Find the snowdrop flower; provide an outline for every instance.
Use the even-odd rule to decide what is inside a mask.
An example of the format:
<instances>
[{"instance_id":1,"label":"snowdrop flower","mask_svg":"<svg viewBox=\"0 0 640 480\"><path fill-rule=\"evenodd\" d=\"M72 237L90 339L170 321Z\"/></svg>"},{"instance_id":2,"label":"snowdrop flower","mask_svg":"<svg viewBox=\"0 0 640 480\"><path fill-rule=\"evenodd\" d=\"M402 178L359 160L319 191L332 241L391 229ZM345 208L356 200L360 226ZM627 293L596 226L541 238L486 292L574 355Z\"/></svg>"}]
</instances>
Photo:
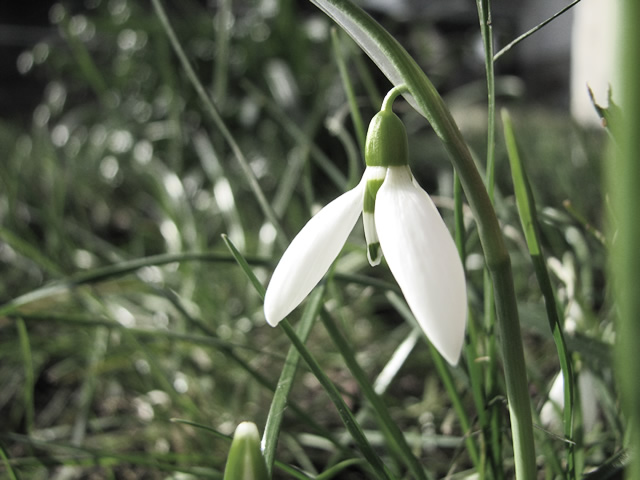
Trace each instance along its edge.
<instances>
[{"instance_id":1,"label":"snowdrop flower","mask_svg":"<svg viewBox=\"0 0 640 480\"><path fill-rule=\"evenodd\" d=\"M275 269L266 293L264 307L266 321L273 327L299 305L323 277L340 252L362 212L369 263L373 266L379 263L383 255L417 321L431 342L449 363L456 365L459 359L464 338L467 304L464 272L455 244L430 197L416 182L408 165L408 141L403 123L391 110L391 101L385 99L382 110L374 116L368 129L365 153L367 167L360 183L328 204L310 220L293 240Z\"/></svg>"}]
</instances>

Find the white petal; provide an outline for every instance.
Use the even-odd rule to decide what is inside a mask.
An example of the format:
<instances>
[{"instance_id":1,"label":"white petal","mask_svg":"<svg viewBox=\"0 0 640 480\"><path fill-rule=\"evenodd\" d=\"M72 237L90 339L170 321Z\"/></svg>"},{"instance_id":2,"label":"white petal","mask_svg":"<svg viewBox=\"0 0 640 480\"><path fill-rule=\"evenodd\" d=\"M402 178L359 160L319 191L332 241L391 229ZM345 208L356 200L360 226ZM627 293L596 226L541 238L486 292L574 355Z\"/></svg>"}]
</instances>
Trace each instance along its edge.
<instances>
[{"instance_id":1,"label":"white petal","mask_svg":"<svg viewBox=\"0 0 640 480\"><path fill-rule=\"evenodd\" d=\"M290 244L276 268L266 292L264 306L265 318L270 325L275 326L288 314L301 303L322 278L340 252L361 213L365 182L361 181L359 185L330 202L307 223Z\"/></svg>"},{"instance_id":2,"label":"white petal","mask_svg":"<svg viewBox=\"0 0 640 480\"><path fill-rule=\"evenodd\" d=\"M434 346L450 364L455 365L459 360L465 333L467 307L466 286L463 268L454 242L435 206L425 191L412 181L412 176L408 167L390 167L385 181L378 192L375 207L375 220L383 254L413 313L423 330Z\"/></svg>"}]
</instances>

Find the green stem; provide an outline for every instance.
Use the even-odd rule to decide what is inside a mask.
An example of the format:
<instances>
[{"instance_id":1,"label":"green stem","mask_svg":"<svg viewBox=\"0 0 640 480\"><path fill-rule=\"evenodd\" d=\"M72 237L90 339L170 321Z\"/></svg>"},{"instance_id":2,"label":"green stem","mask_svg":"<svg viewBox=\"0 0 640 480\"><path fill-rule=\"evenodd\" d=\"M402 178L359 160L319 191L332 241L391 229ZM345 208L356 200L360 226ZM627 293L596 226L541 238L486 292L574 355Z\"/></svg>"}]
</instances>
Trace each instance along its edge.
<instances>
[{"instance_id":1,"label":"green stem","mask_svg":"<svg viewBox=\"0 0 640 480\"><path fill-rule=\"evenodd\" d=\"M491 21L491 7L490 0L476 0L480 29L484 47L484 56L487 86L487 114L488 124L487 128L486 183L487 193L492 203L494 199L495 179L495 81L493 51L493 35ZM489 359L486 375L486 398L495 399L498 395L498 369L495 328L495 300L490 275L483 275L485 298L485 330L487 337L487 352ZM489 458L494 480L498 480L504 478L502 447L501 421L502 415L500 402L489 402L489 419L483 430L484 435L490 446Z\"/></svg>"},{"instance_id":2,"label":"green stem","mask_svg":"<svg viewBox=\"0 0 640 480\"><path fill-rule=\"evenodd\" d=\"M495 98L495 82L493 52L493 39L491 19L491 11L490 0L476 0L477 8L479 17L481 34L483 40L485 56L485 65L487 84L488 116L487 141L487 163L486 167L487 173L487 188L489 197L493 202L495 177L495 109L496 105Z\"/></svg>"},{"instance_id":3,"label":"green stem","mask_svg":"<svg viewBox=\"0 0 640 480\"><path fill-rule=\"evenodd\" d=\"M33 357L30 344L29 335L24 319L19 318L15 321L18 332L19 341L24 367L24 379L25 377L23 398L25 413L25 429L27 434L33 433L35 415L34 396L35 376L33 362Z\"/></svg>"},{"instance_id":4,"label":"green stem","mask_svg":"<svg viewBox=\"0 0 640 480\"><path fill-rule=\"evenodd\" d=\"M393 88L387 93L382 102L381 110L388 110L392 109L393 103L398 96L409 92L408 87L403 84Z\"/></svg>"},{"instance_id":5,"label":"green stem","mask_svg":"<svg viewBox=\"0 0 640 480\"><path fill-rule=\"evenodd\" d=\"M620 4L621 9L617 26L620 32L617 48L618 63L621 67L621 101L624 117L615 134L619 140L620 148L605 164L608 171L608 189L612 199L612 214L610 220L611 263L617 308L616 361L617 372L621 387L622 401L631 434L630 455L633 460L628 468L627 479L640 479L640 387L638 380L637 367L640 363L640 350L637 343L640 336L640 298L637 291L640 280L640 254L638 250L638 241L640 234L637 207L640 203L640 169L638 162L640 155L640 92L640 64L637 60L640 53L640 31L637 27L637 20L640 16L640 3L636 0L623 0Z\"/></svg>"}]
</instances>

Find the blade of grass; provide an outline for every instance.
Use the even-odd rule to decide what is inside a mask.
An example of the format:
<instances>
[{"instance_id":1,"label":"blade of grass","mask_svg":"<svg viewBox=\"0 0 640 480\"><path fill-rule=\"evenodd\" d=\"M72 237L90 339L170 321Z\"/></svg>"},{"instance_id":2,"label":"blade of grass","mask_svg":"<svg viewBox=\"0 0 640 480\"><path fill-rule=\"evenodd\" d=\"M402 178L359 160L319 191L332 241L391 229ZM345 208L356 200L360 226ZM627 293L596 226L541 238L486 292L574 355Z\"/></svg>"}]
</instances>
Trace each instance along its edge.
<instances>
[{"instance_id":1,"label":"blade of grass","mask_svg":"<svg viewBox=\"0 0 640 480\"><path fill-rule=\"evenodd\" d=\"M92 407L94 406L94 397L98 381L96 373L101 363L103 363L107 352L109 330L104 328L96 328L92 335L94 335L92 348L87 353L87 373L84 377L81 385L78 406L74 414L76 414L71 437L71 444L81 447L84 443Z\"/></svg>"},{"instance_id":2,"label":"blade of grass","mask_svg":"<svg viewBox=\"0 0 640 480\"><path fill-rule=\"evenodd\" d=\"M404 364L414 348L420 336L420 329L414 327L401 343L400 343L376 378L373 385L374 390L377 395L383 395Z\"/></svg>"},{"instance_id":3,"label":"blade of grass","mask_svg":"<svg viewBox=\"0 0 640 480\"><path fill-rule=\"evenodd\" d=\"M212 468L191 466L197 462L201 462L206 466L211 460L211 455L186 455L182 452L178 454L149 452L139 453L119 453L112 449L106 450L84 446L76 446L57 440L53 442L23 435L12 433L0 434L0 437L29 446L38 450L44 450L43 454L35 458L34 464L39 466L46 465L57 467L61 465L73 465L94 467L99 464L109 468L107 472L117 465L136 465L150 467L167 472L182 472L202 478L220 479L222 474ZM190 467L175 465L178 459L189 463ZM22 459L12 459L16 463Z\"/></svg>"},{"instance_id":4,"label":"blade of grass","mask_svg":"<svg viewBox=\"0 0 640 480\"><path fill-rule=\"evenodd\" d=\"M35 375L34 373L33 358L30 345L29 334L24 321L22 318L18 318L16 322L21 352L25 378L24 385L23 402L25 414L25 430L27 434L31 434L34 427L35 412L34 397Z\"/></svg>"},{"instance_id":5,"label":"blade of grass","mask_svg":"<svg viewBox=\"0 0 640 480\"><path fill-rule=\"evenodd\" d=\"M277 444L283 418L288 402L288 397L291 390L298 367L300 356L297 350L292 346L289 350L282 369L270 407L262 438L262 448L268 471L272 472ZM302 341L306 342L322 305L325 289L324 284L314 290L310 296L297 329L297 333Z\"/></svg>"},{"instance_id":6,"label":"blade of grass","mask_svg":"<svg viewBox=\"0 0 640 480\"><path fill-rule=\"evenodd\" d=\"M480 445L476 467L481 479L485 479L486 471L486 449L489 444L495 451L496 445L490 444L492 437L491 423L487 414L487 405L484 376L478 358L478 352L477 348L480 336L477 329L476 320L472 312L469 308L467 322L468 340L465 344L464 348L466 361L472 393L480 425L484 438ZM462 187L458 175L454 171L454 206L455 240L463 265L466 265L465 230L463 208L463 196ZM493 449L489 456L493 459Z\"/></svg>"},{"instance_id":7,"label":"blade of grass","mask_svg":"<svg viewBox=\"0 0 640 480\"><path fill-rule=\"evenodd\" d=\"M483 40L485 69L487 86L487 117L488 121L487 132L486 174L485 180L490 201L494 202L495 174L495 78L493 54L494 43L490 0L475 0L479 19L481 36ZM497 342L495 328L495 300L489 272L485 269L483 277L485 297L485 329L489 361L487 365L486 376L486 397L493 398L499 395L498 382ZM489 446L489 458L494 480L504 479L504 469L503 465L500 404L495 401L489 409L490 418L483 431Z\"/></svg>"},{"instance_id":8,"label":"blade of grass","mask_svg":"<svg viewBox=\"0 0 640 480\"><path fill-rule=\"evenodd\" d=\"M61 24L61 29L64 38L69 46L79 68L90 86L100 101L104 104L106 94L108 90L107 84L99 69L93 60L85 44L73 31L72 26L73 18L70 19L68 14L65 11Z\"/></svg>"},{"instance_id":9,"label":"blade of grass","mask_svg":"<svg viewBox=\"0 0 640 480\"><path fill-rule=\"evenodd\" d=\"M61 274L60 268L45 255L40 248L33 245L9 230L0 227L0 239L19 253L32 261L48 273L57 275Z\"/></svg>"},{"instance_id":10,"label":"blade of grass","mask_svg":"<svg viewBox=\"0 0 640 480\"><path fill-rule=\"evenodd\" d=\"M345 90L353 124L361 153L364 152L366 132L362 119L353 87L350 76L348 72L344 51L345 47L339 36L337 29L335 27L331 29L331 37L334 56L337 63L344 90Z\"/></svg>"},{"instance_id":11,"label":"blade of grass","mask_svg":"<svg viewBox=\"0 0 640 480\"><path fill-rule=\"evenodd\" d=\"M233 17L231 0L222 0L219 4L215 19L216 21L216 55L214 64L213 81L212 89L214 93L214 99L222 105L227 94L228 74L229 48L232 31L231 24Z\"/></svg>"},{"instance_id":12,"label":"blade of grass","mask_svg":"<svg viewBox=\"0 0 640 480\"><path fill-rule=\"evenodd\" d=\"M245 242L245 236L241 221L241 217L230 180L227 176L219 157L212 144L211 141L204 131L200 130L193 134L193 143L195 151L199 158L203 169L209 180L213 185L213 193L228 229L230 237L242 248L244 248Z\"/></svg>"},{"instance_id":13,"label":"blade of grass","mask_svg":"<svg viewBox=\"0 0 640 480\"><path fill-rule=\"evenodd\" d=\"M8 480L19 480L19 478L13 468L11 464L11 462L5 451L5 450L1 444L0 447L0 456L2 459L6 469L6 472L8 476Z\"/></svg>"},{"instance_id":14,"label":"blade of grass","mask_svg":"<svg viewBox=\"0 0 640 480\"><path fill-rule=\"evenodd\" d=\"M362 160L361 150L359 150L357 145L350 133L346 129L344 123L344 115L342 110L338 110L337 112L326 120L325 124L328 130L340 140L347 156L348 162L348 179L347 189L354 188L360 180L362 173Z\"/></svg>"},{"instance_id":15,"label":"blade of grass","mask_svg":"<svg viewBox=\"0 0 640 480\"><path fill-rule=\"evenodd\" d=\"M537 279L543 296L550 327L558 354L564 381L564 411L563 416L564 434L567 440L567 478L573 479L580 475L576 472L573 423L573 415L575 396L575 382L573 376L572 360L564 338L561 317L543 252L540 243L540 227L535 210L535 201L519 153L515 135L510 117L507 111L503 109L502 117L505 139L515 192L517 207Z\"/></svg>"},{"instance_id":16,"label":"blade of grass","mask_svg":"<svg viewBox=\"0 0 640 480\"><path fill-rule=\"evenodd\" d=\"M484 47L486 79L487 83L488 119L487 136L486 177L487 191L490 198L493 202L495 178L495 82L493 52L493 35L491 15L491 5L490 0L476 0L476 4L480 23L480 29Z\"/></svg>"}]
</instances>

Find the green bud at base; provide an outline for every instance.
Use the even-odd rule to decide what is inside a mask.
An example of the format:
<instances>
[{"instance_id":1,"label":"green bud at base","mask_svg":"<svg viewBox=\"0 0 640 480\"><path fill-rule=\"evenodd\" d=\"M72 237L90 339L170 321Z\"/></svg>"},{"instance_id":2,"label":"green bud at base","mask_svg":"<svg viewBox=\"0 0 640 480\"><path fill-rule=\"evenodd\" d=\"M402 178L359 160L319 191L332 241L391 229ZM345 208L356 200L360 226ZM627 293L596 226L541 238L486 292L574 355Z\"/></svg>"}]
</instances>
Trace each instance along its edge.
<instances>
[{"instance_id":1,"label":"green bud at base","mask_svg":"<svg viewBox=\"0 0 640 480\"><path fill-rule=\"evenodd\" d=\"M223 480L269 480L269 476L260 446L260 437L256 425L250 422L242 422L236 429L227 460Z\"/></svg>"},{"instance_id":2,"label":"green bud at base","mask_svg":"<svg viewBox=\"0 0 640 480\"><path fill-rule=\"evenodd\" d=\"M367 166L380 166L384 167L408 165L408 140L406 130L400 118L389 108L378 112L372 119L369 126L366 139L365 152L365 159Z\"/></svg>"}]
</instances>

